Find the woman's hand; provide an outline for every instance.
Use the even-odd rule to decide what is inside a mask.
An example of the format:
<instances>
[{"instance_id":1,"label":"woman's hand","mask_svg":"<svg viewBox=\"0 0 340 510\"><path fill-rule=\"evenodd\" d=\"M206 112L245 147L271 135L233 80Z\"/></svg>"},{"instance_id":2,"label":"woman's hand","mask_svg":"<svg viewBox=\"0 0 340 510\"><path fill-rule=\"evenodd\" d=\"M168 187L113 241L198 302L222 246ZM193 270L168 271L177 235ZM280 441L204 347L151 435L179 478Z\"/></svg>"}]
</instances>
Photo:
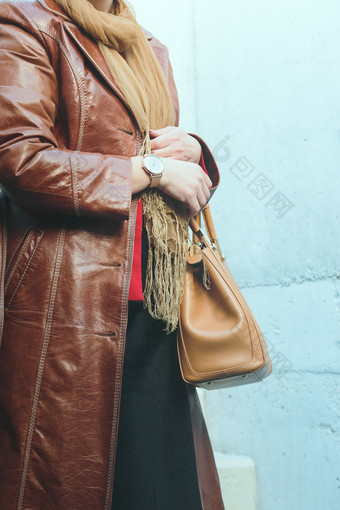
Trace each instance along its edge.
<instances>
[{"instance_id":1,"label":"woman's hand","mask_svg":"<svg viewBox=\"0 0 340 510\"><path fill-rule=\"evenodd\" d=\"M201 146L197 140L178 127L170 126L165 127L165 128L157 130L150 130L151 142L151 147L152 153L164 158L168 158L195 163L199 163L201 156Z\"/></svg>"},{"instance_id":2,"label":"woman's hand","mask_svg":"<svg viewBox=\"0 0 340 510\"><path fill-rule=\"evenodd\" d=\"M183 203L184 213L189 218L195 216L206 204L210 196L210 190L212 183L209 177L198 164L194 163L176 160L169 158L164 158L164 170L158 188L166 194Z\"/></svg>"},{"instance_id":3,"label":"woman's hand","mask_svg":"<svg viewBox=\"0 0 340 510\"><path fill-rule=\"evenodd\" d=\"M184 214L189 218L195 216L206 204L210 196L210 188L213 186L211 180L198 164L194 163L176 160L169 158L162 158L164 165L164 170L158 187L161 191L182 203L183 205ZM132 170L132 194L136 193L146 188L150 182L150 178L142 168L143 157L138 156L132 158L133 169Z\"/></svg>"}]
</instances>

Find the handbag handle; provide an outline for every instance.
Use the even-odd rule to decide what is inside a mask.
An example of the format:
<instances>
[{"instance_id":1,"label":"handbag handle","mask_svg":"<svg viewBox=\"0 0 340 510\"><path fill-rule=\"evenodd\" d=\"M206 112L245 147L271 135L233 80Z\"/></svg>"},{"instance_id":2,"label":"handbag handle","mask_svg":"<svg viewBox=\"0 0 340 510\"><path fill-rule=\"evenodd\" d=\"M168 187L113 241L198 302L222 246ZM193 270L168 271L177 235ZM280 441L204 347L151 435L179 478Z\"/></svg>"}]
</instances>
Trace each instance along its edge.
<instances>
[{"instance_id":1,"label":"handbag handle","mask_svg":"<svg viewBox=\"0 0 340 510\"><path fill-rule=\"evenodd\" d=\"M225 256L220 246L214 225L209 202L195 217L190 219L189 225L193 233L193 242L197 244L197 240L204 243L205 238L203 233L200 228L201 222L201 212L202 214L205 226L211 245L213 249L218 251L222 261L225 261Z\"/></svg>"},{"instance_id":2,"label":"handbag handle","mask_svg":"<svg viewBox=\"0 0 340 510\"><path fill-rule=\"evenodd\" d=\"M198 227L198 229L200 229L201 223L201 216L200 212L193 218L196 223L197 223ZM195 235L194 231L193 230L193 242L194 244L198 244L200 241L199 237Z\"/></svg>"}]
</instances>

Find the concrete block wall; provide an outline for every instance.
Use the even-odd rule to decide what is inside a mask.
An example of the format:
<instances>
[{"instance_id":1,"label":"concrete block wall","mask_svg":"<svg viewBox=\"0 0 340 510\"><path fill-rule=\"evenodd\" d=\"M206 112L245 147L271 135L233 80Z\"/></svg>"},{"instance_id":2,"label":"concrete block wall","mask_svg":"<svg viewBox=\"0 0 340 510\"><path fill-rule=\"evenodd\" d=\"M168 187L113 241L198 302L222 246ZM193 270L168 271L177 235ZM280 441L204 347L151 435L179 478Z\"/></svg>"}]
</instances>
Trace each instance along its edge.
<instances>
[{"instance_id":1,"label":"concrete block wall","mask_svg":"<svg viewBox=\"0 0 340 510\"><path fill-rule=\"evenodd\" d=\"M208 393L206 397L206 417L215 451L249 457L254 460L257 478L258 510L311 510L340 508L340 391L340 185L340 5L338 0L308 0L277 2L270 0L212 1L192 0L161 3L150 0L134 0L139 21L168 45L181 100L181 126L188 131L200 134L212 147L222 173L222 183L212 202L216 226L226 251L228 263L266 337L274 367L274 374L262 383Z\"/></svg>"}]
</instances>

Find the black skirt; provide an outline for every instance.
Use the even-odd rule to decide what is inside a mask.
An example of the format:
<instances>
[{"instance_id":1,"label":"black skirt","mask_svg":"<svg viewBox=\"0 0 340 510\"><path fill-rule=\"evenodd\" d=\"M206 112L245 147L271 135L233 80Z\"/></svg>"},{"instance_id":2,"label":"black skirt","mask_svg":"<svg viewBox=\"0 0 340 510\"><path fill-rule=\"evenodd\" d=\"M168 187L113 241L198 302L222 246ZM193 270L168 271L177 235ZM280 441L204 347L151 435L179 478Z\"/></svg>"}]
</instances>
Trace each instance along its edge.
<instances>
[{"instance_id":1,"label":"black skirt","mask_svg":"<svg viewBox=\"0 0 340 510\"><path fill-rule=\"evenodd\" d=\"M112 504L112 510L202 510L196 462L191 418L186 384L182 379L180 372L176 344L176 332L166 335L164 331L164 323L152 318L141 302L129 302L127 334L123 370L122 390ZM143 256L143 278L145 273L145 256Z\"/></svg>"}]
</instances>

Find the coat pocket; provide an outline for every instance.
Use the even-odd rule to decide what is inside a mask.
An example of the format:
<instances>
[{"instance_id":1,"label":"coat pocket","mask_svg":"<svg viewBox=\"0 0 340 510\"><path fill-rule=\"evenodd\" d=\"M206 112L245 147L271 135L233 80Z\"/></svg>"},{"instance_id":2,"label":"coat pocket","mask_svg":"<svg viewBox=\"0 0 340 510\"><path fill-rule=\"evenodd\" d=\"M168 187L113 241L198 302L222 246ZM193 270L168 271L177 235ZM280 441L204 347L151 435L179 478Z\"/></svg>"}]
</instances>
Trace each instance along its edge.
<instances>
[{"instance_id":1,"label":"coat pocket","mask_svg":"<svg viewBox=\"0 0 340 510\"><path fill-rule=\"evenodd\" d=\"M9 308L22 283L36 252L43 235L42 231L35 227L31 227L26 233L16 250L9 263L9 265L6 271L5 280L5 309Z\"/></svg>"}]
</instances>

